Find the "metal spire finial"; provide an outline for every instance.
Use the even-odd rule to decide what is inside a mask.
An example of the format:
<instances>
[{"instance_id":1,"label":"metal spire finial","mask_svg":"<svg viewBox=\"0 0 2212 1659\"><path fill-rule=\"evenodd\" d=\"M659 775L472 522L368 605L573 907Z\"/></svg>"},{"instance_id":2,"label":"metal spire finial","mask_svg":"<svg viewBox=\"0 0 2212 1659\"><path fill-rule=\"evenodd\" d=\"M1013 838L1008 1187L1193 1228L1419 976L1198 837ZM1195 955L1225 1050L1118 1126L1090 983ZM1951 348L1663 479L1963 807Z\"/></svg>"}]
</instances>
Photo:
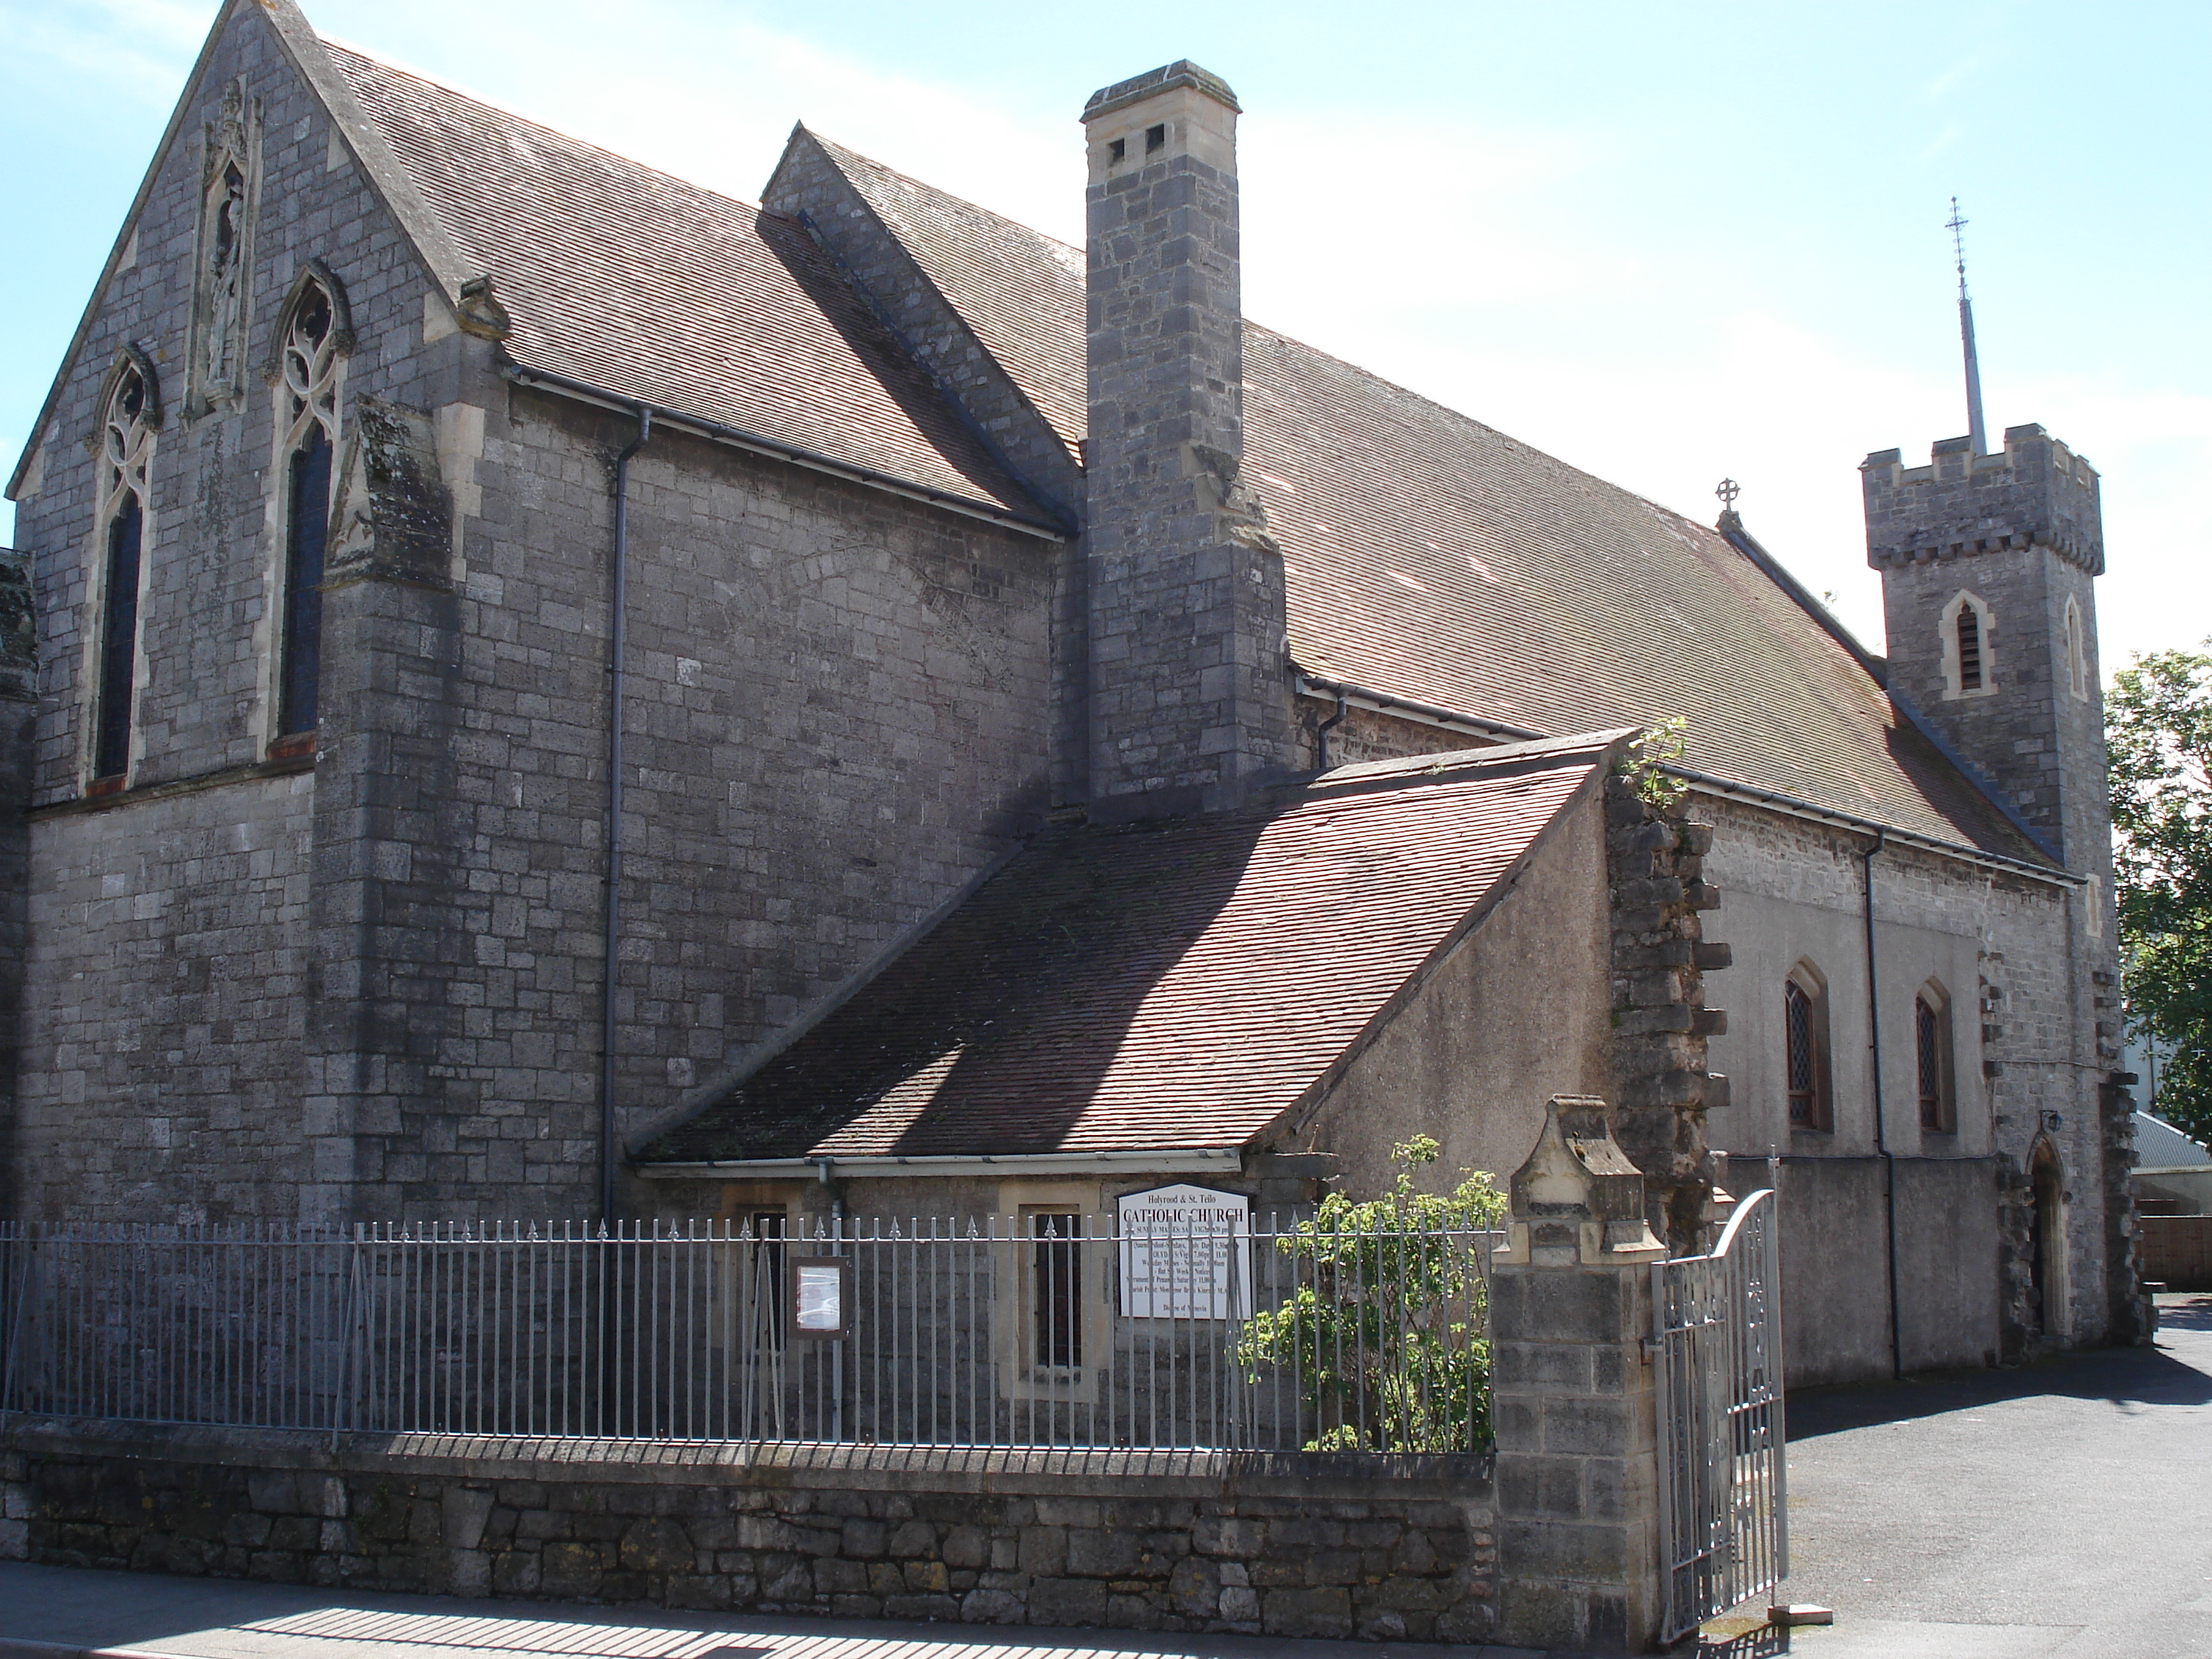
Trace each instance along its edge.
<instances>
[{"instance_id":1,"label":"metal spire finial","mask_svg":"<svg viewBox=\"0 0 2212 1659\"><path fill-rule=\"evenodd\" d=\"M1951 216L1945 225L1954 236L1955 263L1959 284L1958 301L1962 336L1972 455L1989 453L1983 410L1978 356L1963 251L1963 229L1969 222L1960 212L1958 198L1951 198Z\"/></svg>"},{"instance_id":2,"label":"metal spire finial","mask_svg":"<svg viewBox=\"0 0 2212 1659\"><path fill-rule=\"evenodd\" d=\"M1714 493L1722 502L1724 511L1733 511L1735 502L1741 494L1741 486L1731 477L1724 477L1717 487Z\"/></svg>"}]
</instances>

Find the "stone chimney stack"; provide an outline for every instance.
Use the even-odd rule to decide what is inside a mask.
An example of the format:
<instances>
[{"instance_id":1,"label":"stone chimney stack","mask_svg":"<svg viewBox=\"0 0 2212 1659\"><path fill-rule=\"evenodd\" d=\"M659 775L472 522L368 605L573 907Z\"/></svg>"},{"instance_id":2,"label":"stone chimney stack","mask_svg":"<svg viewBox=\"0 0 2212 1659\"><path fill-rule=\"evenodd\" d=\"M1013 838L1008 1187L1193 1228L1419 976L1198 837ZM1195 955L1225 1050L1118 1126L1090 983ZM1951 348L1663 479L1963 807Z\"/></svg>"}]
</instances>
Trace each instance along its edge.
<instances>
[{"instance_id":1,"label":"stone chimney stack","mask_svg":"<svg viewBox=\"0 0 2212 1659\"><path fill-rule=\"evenodd\" d=\"M1091 816L1108 820L1233 806L1255 783L1287 771L1294 756L1281 560L1257 502L1243 486L1242 330L1235 95L1218 77L1182 61L1097 92L1084 112L1088 140L1088 539Z\"/></svg>"}]
</instances>

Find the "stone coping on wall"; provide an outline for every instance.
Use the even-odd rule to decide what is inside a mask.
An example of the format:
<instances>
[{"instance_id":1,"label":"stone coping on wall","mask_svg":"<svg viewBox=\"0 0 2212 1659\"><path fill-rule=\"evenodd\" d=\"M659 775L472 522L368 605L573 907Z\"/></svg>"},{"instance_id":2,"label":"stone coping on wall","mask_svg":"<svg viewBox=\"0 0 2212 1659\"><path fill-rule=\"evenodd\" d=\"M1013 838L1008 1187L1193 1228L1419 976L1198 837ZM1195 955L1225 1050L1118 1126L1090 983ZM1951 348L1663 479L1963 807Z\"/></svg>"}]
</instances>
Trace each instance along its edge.
<instances>
[{"instance_id":1,"label":"stone coping on wall","mask_svg":"<svg viewBox=\"0 0 2212 1659\"><path fill-rule=\"evenodd\" d=\"M374 1434L124 1422L0 1413L0 1450L83 1457L156 1457L179 1462L226 1463L247 1456L258 1467L315 1471L386 1472L399 1475L453 1474L458 1467L480 1478L638 1484L702 1484L714 1480L773 1487L799 1484L854 1491L902 1489L924 1475L935 1491L1111 1496L1141 1489L1146 1495L1368 1498L1381 1481L1413 1501L1487 1496L1493 1461L1489 1454L1376 1454L1055 1448L980 1448L425 1434Z\"/></svg>"},{"instance_id":2,"label":"stone coping on wall","mask_svg":"<svg viewBox=\"0 0 2212 1659\"><path fill-rule=\"evenodd\" d=\"M1490 1462L1483 1457L708 1444L679 1442L531 1440L469 1436L353 1436L13 1417L0 1421L0 1558L414 1593L501 1595L800 1614L1421 1642L1486 1641L1496 1632L1499 1577Z\"/></svg>"}]
</instances>

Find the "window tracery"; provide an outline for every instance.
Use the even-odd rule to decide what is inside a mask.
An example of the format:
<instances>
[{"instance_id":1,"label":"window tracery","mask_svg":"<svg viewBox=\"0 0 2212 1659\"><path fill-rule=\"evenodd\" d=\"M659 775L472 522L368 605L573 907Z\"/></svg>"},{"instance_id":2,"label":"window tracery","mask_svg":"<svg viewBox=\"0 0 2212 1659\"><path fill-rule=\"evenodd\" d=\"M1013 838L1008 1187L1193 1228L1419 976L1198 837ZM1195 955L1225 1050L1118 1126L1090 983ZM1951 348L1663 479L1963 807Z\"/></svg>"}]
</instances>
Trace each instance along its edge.
<instances>
[{"instance_id":1,"label":"window tracery","mask_svg":"<svg viewBox=\"0 0 2212 1659\"><path fill-rule=\"evenodd\" d=\"M161 420L158 389L150 364L137 351L126 351L112 371L104 397L96 439L100 459L95 520L100 573L96 664L92 689L90 777L118 788L129 770L137 684L140 605L154 434Z\"/></svg>"},{"instance_id":2,"label":"window tracery","mask_svg":"<svg viewBox=\"0 0 2212 1659\"><path fill-rule=\"evenodd\" d=\"M318 273L305 274L286 308L276 364L279 471L283 540L276 691L277 740L311 733L318 725L322 593L339 426L339 396L348 334L342 323L343 303Z\"/></svg>"},{"instance_id":3,"label":"window tracery","mask_svg":"<svg viewBox=\"0 0 2212 1659\"><path fill-rule=\"evenodd\" d=\"M1785 1078L1789 1121L1793 1127L1824 1131L1832 1130L1832 1088L1829 1048L1828 1018L1825 982L1809 963L1799 963L1785 978L1783 989Z\"/></svg>"}]
</instances>

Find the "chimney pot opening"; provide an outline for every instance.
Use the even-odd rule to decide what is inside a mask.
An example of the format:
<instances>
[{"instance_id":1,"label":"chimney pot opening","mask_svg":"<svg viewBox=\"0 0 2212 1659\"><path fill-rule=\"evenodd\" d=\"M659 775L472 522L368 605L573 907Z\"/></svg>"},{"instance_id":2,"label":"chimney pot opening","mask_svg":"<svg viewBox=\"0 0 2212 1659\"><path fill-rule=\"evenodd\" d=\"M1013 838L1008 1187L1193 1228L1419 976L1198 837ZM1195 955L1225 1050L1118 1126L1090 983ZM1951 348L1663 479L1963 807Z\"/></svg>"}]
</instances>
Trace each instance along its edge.
<instances>
[{"instance_id":1,"label":"chimney pot opening","mask_svg":"<svg viewBox=\"0 0 2212 1659\"><path fill-rule=\"evenodd\" d=\"M1166 127L1164 124L1152 125L1147 129L1146 136L1146 147L1147 154L1164 148L1166 141Z\"/></svg>"}]
</instances>

